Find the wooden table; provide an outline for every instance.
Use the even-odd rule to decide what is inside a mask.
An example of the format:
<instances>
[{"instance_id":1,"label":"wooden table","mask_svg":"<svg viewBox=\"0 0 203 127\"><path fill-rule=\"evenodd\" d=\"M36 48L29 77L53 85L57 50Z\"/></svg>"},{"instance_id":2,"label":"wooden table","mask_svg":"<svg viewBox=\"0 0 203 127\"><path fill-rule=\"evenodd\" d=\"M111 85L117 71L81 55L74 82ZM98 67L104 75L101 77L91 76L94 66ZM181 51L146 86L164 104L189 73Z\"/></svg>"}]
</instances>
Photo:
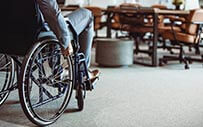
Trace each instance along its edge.
<instances>
[{"instance_id":1,"label":"wooden table","mask_svg":"<svg viewBox=\"0 0 203 127\"><path fill-rule=\"evenodd\" d=\"M177 10L164 10L156 9L155 13L158 13L160 15L170 15L183 16L183 17L188 16L190 12L189 11Z\"/></svg>"},{"instance_id":2,"label":"wooden table","mask_svg":"<svg viewBox=\"0 0 203 127\"><path fill-rule=\"evenodd\" d=\"M79 8L75 6L76 7L72 6L60 6L61 11L73 11L77 9Z\"/></svg>"},{"instance_id":3,"label":"wooden table","mask_svg":"<svg viewBox=\"0 0 203 127\"><path fill-rule=\"evenodd\" d=\"M137 9L139 8L130 8L122 9L113 7L109 7L106 11L107 15L107 37L110 38L111 38L111 26L113 14L117 13L132 14L149 15L151 15L153 18L153 43L151 55L152 59L151 64L148 65L151 66L156 67L158 65L157 54L157 50L158 32L158 16L161 15L170 15L181 16L185 17L189 15L189 11L171 10L164 10L156 9L152 8L144 7ZM144 63L142 64L147 65L149 64L144 64Z\"/></svg>"},{"instance_id":4,"label":"wooden table","mask_svg":"<svg viewBox=\"0 0 203 127\"><path fill-rule=\"evenodd\" d=\"M80 7L74 6L59 6L62 12L63 11L73 11L79 8ZM105 8L101 8L102 12L106 12L108 10ZM85 6L84 8L88 7L92 7L90 6Z\"/></svg>"}]
</instances>

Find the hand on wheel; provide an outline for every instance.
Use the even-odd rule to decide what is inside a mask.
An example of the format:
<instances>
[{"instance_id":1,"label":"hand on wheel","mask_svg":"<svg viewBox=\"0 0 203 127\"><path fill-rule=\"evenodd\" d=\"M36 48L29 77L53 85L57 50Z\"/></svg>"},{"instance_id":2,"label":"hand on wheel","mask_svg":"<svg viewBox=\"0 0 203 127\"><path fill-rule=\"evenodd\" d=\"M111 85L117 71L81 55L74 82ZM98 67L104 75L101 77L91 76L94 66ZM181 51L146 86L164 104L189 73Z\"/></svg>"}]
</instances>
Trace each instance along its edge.
<instances>
[{"instance_id":1,"label":"hand on wheel","mask_svg":"<svg viewBox=\"0 0 203 127\"><path fill-rule=\"evenodd\" d=\"M62 53L64 56L68 56L73 53L73 48L70 42L69 45L66 49L64 48L62 48Z\"/></svg>"}]
</instances>

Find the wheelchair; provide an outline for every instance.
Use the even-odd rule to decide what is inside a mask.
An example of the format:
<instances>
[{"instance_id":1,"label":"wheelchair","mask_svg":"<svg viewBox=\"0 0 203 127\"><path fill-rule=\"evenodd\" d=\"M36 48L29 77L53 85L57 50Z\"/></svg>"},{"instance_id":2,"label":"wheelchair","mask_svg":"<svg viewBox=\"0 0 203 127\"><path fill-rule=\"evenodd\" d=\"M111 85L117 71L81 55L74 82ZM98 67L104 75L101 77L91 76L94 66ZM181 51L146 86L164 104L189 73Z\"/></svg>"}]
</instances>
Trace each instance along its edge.
<instances>
[{"instance_id":1,"label":"wheelchair","mask_svg":"<svg viewBox=\"0 0 203 127\"><path fill-rule=\"evenodd\" d=\"M1 34L2 41L0 49L0 106L5 102L11 91L18 89L20 103L24 113L31 122L39 126L44 126L52 124L62 115L68 104L72 94L73 90L75 90L78 107L78 110L83 110L84 106L84 101L86 93L86 90L92 90L93 86L89 78L87 67L85 61L85 56L83 53L79 53L79 48L78 37L70 22L66 22L72 35L72 39L71 43L73 48L73 53L68 56L64 56L62 52L62 45L50 31L43 34L36 40L36 30L39 26L38 21L39 19L36 10L37 7L34 0L22 0L20 1L12 0L6 3L10 5L6 7L6 19L1 27ZM3 9L5 5L0 5Z\"/></svg>"}]
</instances>

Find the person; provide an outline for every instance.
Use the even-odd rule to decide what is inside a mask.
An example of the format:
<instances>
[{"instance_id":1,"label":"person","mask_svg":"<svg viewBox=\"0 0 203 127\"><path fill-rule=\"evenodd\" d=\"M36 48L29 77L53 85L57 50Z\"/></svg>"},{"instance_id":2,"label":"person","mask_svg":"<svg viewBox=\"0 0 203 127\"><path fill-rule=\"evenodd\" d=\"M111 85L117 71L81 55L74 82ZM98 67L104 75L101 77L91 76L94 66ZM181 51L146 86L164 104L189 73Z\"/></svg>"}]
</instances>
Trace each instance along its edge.
<instances>
[{"instance_id":1,"label":"person","mask_svg":"<svg viewBox=\"0 0 203 127\"><path fill-rule=\"evenodd\" d=\"M50 28L54 33L59 41L60 42L62 43L64 48L63 47L62 51L64 55L69 55L69 51L70 45L69 47L70 41L70 32L68 29L67 24L63 16L56 0L36 0L36 2L39 8L38 10L40 14L41 20L41 21L46 27L48 29ZM79 35L80 52L84 53L86 57L86 64L88 68L89 68L91 60L91 49L93 40L94 32L93 17L92 12L84 8L80 8L76 10L67 15L68 20L72 25L76 31L77 35ZM90 80L92 82L97 81L94 79L97 79L99 75L99 70L96 69L91 71L92 70L88 69Z\"/></svg>"}]
</instances>

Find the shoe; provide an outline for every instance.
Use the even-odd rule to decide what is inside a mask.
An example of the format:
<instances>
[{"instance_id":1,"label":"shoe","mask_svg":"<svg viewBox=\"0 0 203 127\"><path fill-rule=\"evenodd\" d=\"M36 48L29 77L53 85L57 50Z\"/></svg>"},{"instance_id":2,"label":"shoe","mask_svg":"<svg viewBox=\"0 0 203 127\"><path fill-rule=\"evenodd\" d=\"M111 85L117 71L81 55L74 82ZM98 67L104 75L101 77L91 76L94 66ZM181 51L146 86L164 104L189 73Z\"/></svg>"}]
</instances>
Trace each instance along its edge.
<instances>
[{"instance_id":1,"label":"shoe","mask_svg":"<svg viewBox=\"0 0 203 127\"><path fill-rule=\"evenodd\" d=\"M92 80L99 77L100 73L98 69L96 69L92 71L90 70L88 70L89 79Z\"/></svg>"},{"instance_id":2,"label":"shoe","mask_svg":"<svg viewBox=\"0 0 203 127\"><path fill-rule=\"evenodd\" d=\"M86 87L87 90L92 90L99 78L100 73L98 69L96 69L92 71L88 70L89 79L90 83L88 83L88 85Z\"/></svg>"},{"instance_id":3,"label":"shoe","mask_svg":"<svg viewBox=\"0 0 203 127\"><path fill-rule=\"evenodd\" d=\"M99 70L92 70L94 71L88 70L88 72L89 80L87 80L85 81L86 85L86 88L84 89L88 90L92 90L97 81L98 81L100 73ZM74 86L75 91L77 88L75 88L79 85L77 84L75 85Z\"/></svg>"}]
</instances>

